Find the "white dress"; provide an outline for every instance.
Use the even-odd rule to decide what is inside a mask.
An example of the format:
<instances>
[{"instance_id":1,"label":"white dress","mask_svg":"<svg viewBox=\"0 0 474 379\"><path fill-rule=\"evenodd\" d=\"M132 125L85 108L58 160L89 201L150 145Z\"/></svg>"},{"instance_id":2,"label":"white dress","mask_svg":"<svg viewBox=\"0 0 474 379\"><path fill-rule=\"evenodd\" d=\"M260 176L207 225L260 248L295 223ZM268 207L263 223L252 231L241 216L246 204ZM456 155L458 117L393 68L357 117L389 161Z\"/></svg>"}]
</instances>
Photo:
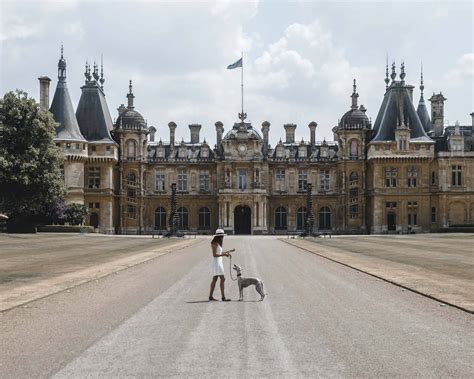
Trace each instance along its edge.
<instances>
[{"instance_id":1,"label":"white dress","mask_svg":"<svg viewBox=\"0 0 474 379\"><path fill-rule=\"evenodd\" d=\"M212 260L212 276L214 276L225 275L223 263L223 257L219 256L220 257L213 257ZM218 244L217 243L216 254L218 254L218 255L222 254L222 247Z\"/></svg>"}]
</instances>

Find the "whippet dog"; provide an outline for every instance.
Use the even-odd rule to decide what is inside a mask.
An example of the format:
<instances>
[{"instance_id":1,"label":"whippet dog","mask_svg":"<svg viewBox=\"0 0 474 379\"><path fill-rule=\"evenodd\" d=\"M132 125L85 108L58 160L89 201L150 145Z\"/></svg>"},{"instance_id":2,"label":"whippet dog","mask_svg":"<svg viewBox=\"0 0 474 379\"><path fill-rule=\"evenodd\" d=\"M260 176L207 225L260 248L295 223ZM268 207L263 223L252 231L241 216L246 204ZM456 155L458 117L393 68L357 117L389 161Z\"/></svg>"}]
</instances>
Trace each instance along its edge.
<instances>
[{"instance_id":1,"label":"whippet dog","mask_svg":"<svg viewBox=\"0 0 474 379\"><path fill-rule=\"evenodd\" d=\"M256 278L246 278L242 277L241 271L242 271L241 267L235 264L234 263L233 268L237 273L238 284L239 290L239 301L243 301L243 289L251 285L255 285L256 291L260 294L261 298L260 301L263 301L265 295L263 282L260 279Z\"/></svg>"}]
</instances>

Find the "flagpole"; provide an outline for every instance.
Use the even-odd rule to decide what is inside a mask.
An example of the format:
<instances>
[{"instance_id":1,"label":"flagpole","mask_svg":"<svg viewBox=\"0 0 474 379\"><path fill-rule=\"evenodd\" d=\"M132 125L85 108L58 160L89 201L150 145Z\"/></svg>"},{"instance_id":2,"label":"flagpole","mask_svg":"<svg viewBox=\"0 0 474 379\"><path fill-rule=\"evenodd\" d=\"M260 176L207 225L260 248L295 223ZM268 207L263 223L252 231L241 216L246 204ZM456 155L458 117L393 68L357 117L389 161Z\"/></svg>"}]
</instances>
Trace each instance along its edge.
<instances>
[{"instance_id":1,"label":"flagpole","mask_svg":"<svg viewBox=\"0 0 474 379\"><path fill-rule=\"evenodd\" d=\"M242 109L242 115L244 114L243 105L243 52L241 52L241 58L242 62L241 67L241 93Z\"/></svg>"}]
</instances>

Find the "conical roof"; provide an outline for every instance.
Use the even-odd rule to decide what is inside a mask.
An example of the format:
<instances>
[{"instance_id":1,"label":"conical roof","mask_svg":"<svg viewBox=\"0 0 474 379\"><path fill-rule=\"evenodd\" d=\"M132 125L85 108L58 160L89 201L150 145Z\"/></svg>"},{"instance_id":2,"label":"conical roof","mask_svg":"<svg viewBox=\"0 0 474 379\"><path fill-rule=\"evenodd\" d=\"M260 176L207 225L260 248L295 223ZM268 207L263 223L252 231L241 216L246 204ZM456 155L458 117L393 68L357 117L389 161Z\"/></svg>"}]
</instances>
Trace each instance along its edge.
<instances>
[{"instance_id":1,"label":"conical roof","mask_svg":"<svg viewBox=\"0 0 474 379\"><path fill-rule=\"evenodd\" d=\"M81 87L82 92L77 109L76 114L77 119L81 132L88 141L98 141L113 142L110 132L113 128L113 124L109 110L106 101L104 93L96 80L86 80L85 86Z\"/></svg>"},{"instance_id":2,"label":"conical roof","mask_svg":"<svg viewBox=\"0 0 474 379\"><path fill-rule=\"evenodd\" d=\"M68 90L66 82L66 62L61 52L61 57L58 64L58 82L50 109L57 124L56 133L56 139L63 140L86 141L80 131Z\"/></svg>"},{"instance_id":3,"label":"conical roof","mask_svg":"<svg viewBox=\"0 0 474 379\"><path fill-rule=\"evenodd\" d=\"M405 85L404 80L400 81L393 81L386 92L374 125L374 137L371 142L380 141L395 141L395 131L397 127L404 124L410 129L410 138L431 141L426 133L418 115L414 108L409 90L413 87Z\"/></svg>"},{"instance_id":4,"label":"conical roof","mask_svg":"<svg viewBox=\"0 0 474 379\"><path fill-rule=\"evenodd\" d=\"M423 95L421 95L419 103L417 109L417 113L420 120L423 126L425 132L427 133L433 130L433 126L427 109L424 100Z\"/></svg>"}]
</instances>

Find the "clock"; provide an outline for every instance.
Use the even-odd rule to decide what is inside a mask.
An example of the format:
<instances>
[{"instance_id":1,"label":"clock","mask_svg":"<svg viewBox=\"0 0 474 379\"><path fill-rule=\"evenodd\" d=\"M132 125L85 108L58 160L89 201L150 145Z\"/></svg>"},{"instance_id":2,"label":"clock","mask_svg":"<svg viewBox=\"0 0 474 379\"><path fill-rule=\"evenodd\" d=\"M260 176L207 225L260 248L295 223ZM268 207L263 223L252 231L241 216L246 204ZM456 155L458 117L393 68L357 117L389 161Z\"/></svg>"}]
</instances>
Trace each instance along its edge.
<instances>
[{"instance_id":1,"label":"clock","mask_svg":"<svg viewBox=\"0 0 474 379\"><path fill-rule=\"evenodd\" d=\"M240 144L238 147L239 152L241 153L245 153L247 149L246 145L244 144Z\"/></svg>"}]
</instances>

